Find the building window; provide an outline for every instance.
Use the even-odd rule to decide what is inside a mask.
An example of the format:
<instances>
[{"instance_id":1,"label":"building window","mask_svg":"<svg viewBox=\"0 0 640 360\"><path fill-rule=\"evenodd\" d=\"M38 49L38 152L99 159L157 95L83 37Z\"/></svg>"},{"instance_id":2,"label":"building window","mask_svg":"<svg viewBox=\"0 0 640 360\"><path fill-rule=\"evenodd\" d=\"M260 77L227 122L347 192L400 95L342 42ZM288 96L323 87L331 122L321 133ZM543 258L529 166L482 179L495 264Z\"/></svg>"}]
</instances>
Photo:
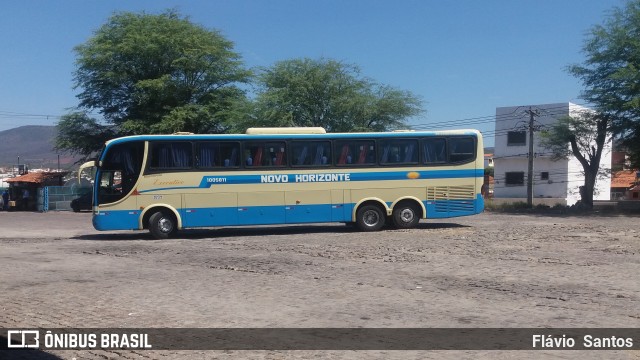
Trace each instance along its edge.
<instances>
[{"instance_id":1,"label":"building window","mask_svg":"<svg viewBox=\"0 0 640 360\"><path fill-rule=\"evenodd\" d=\"M524 172L506 172L505 175L505 185L508 186L523 186L524 184Z\"/></svg>"},{"instance_id":2,"label":"building window","mask_svg":"<svg viewBox=\"0 0 640 360\"><path fill-rule=\"evenodd\" d=\"M541 172L541 175L540 176L541 180L549 180L549 172Z\"/></svg>"},{"instance_id":3,"label":"building window","mask_svg":"<svg viewBox=\"0 0 640 360\"><path fill-rule=\"evenodd\" d=\"M507 145L510 146L521 146L526 145L526 132L524 131L509 131L507 135Z\"/></svg>"}]
</instances>

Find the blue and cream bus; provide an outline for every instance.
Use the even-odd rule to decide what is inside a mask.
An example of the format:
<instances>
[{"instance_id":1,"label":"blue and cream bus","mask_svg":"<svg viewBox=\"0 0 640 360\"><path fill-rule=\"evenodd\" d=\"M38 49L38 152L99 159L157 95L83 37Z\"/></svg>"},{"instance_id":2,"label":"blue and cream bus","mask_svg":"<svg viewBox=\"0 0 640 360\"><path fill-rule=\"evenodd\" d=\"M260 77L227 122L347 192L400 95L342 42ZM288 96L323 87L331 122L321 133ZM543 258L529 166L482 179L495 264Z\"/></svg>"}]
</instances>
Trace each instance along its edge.
<instances>
[{"instance_id":1,"label":"blue and cream bus","mask_svg":"<svg viewBox=\"0 0 640 360\"><path fill-rule=\"evenodd\" d=\"M251 128L246 134L220 135L197 135L189 134L128 136L108 141L97 161L86 163L80 169L96 166L93 205L93 225L98 230L148 229L155 238L167 238L181 228L334 222L355 223L361 231L377 231L387 223L399 228L413 228L422 218L432 219L471 215L482 212L484 206L481 190L483 183L483 143L481 134L475 130L435 131L409 131L374 133L327 133L321 128Z\"/></svg>"}]
</instances>

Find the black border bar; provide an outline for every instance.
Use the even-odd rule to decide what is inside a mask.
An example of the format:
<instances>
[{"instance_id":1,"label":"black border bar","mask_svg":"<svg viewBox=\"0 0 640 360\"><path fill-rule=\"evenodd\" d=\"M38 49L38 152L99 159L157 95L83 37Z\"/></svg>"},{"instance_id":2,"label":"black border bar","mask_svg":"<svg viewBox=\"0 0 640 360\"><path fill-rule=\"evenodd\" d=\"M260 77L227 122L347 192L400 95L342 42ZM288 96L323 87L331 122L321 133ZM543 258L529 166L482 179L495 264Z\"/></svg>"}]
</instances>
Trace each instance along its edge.
<instances>
[{"instance_id":1,"label":"black border bar","mask_svg":"<svg viewBox=\"0 0 640 360\"><path fill-rule=\"evenodd\" d=\"M25 329L0 329L0 350L8 349L8 334L10 330L14 347L21 340L14 336L17 330L39 330L38 349L106 349L189 350L640 350L640 328L77 328ZM102 342L102 336L108 336L110 340L106 343ZM26 342L36 343L32 335ZM95 343L87 342L93 338Z\"/></svg>"}]
</instances>

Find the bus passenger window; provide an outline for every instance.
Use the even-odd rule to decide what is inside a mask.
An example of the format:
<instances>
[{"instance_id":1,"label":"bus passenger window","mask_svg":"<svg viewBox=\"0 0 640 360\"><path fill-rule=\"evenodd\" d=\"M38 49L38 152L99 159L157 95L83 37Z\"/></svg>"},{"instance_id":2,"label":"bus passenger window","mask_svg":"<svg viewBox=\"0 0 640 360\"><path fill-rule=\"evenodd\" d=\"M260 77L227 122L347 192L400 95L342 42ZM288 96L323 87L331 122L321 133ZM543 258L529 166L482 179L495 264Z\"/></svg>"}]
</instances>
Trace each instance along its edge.
<instances>
[{"instance_id":1,"label":"bus passenger window","mask_svg":"<svg viewBox=\"0 0 640 360\"><path fill-rule=\"evenodd\" d=\"M395 140L380 141L380 164L384 165L393 164L414 164L418 162L418 144L417 140L409 139L401 139Z\"/></svg>"},{"instance_id":2,"label":"bus passenger window","mask_svg":"<svg viewBox=\"0 0 640 360\"><path fill-rule=\"evenodd\" d=\"M470 161L475 158L475 143L472 137L450 137L449 140L449 147L450 151L449 156L449 162L461 162Z\"/></svg>"},{"instance_id":3,"label":"bus passenger window","mask_svg":"<svg viewBox=\"0 0 640 360\"><path fill-rule=\"evenodd\" d=\"M284 142L256 142L254 143L248 143L245 148L245 166L250 167L279 167L287 165L286 150Z\"/></svg>"},{"instance_id":4,"label":"bus passenger window","mask_svg":"<svg viewBox=\"0 0 640 360\"><path fill-rule=\"evenodd\" d=\"M187 169L192 166L192 145L188 142L176 142L172 143L151 143L151 159L150 168L156 170Z\"/></svg>"},{"instance_id":5,"label":"bus passenger window","mask_svg":"<svg viewBox=\"0 0 640 360\"><path fill-rule=\"evenodd\" d=\"M250 150L245 150L244 161L245 161L245 165L251 167L249 166L253 166L253 159Z\"/></svg>"},{"instance_id":6,"label":"bus passenger window","mask_svg":"<svg viewBox=\"0 0 640 360\"><path fill-rule=\"evenodd\" d=\"M328 165L328 160L330 157L330 148L331 150L330 142L326 141L291 141L292 151L292 166L323 166Z\"/></svg>"},{"instance_id":7,"label":"bus passenger window","mask_svg":"<svg viewBox=\"0 0 640 360\"><path fill-rule=\"evenodd\" d=\"M308 147L310 147L306 144L297 144L295 143L292 145L294 161L294 165L300 166L301 165L305 165L307 159L308 153Z\"/></svg>"},{"instance_id":8,"label":"bus passenger window","mask_svg":"<svg viewBox=\"0 0 640 360\"><path fill-rule=\"evenodd\" d=\"M222 165L226 167L233 167L237 166L238 161L239 145L238 143L224 143L220 145L220 151L221 157L225 159Z\"/></svg>"},{"instance_id":9,"label":"bus passenger window","mask_svg":"<svg viewBox=\"0 0 640 360\"><path fill-rule=\"evenodd\" d=\"M348 142L341 141L336 143L336 148L340 154L337 160L337 165L368 165L375 164L375 143L372 141L358 141Z\"/></svg>"},{"instance_id":10,"label":"bus passenger window","mask_svg":"<svg viewBox=\"0 0 640 360\"><path fill-rule=\"evenodd\" d=\"M206 169L221 167L236 167L238 162L237 158L239 150L239 143L233 142L226 142L208 141L206 142L200 142L196 143L197 150L196 151L196 167Z\"/></svg>"},{"instance_id":11,"label":"bus passenger window","mask_svg":"<svg viewBox=\"0 0 640 360\"><path fill-rule=\"evenodd\" d=\"M199 148L197 154L197 164L196 164L198 168L210 168L216 166L216 157L220 155L217 154L217 148L216 144L210 143L202 143L204 144L199 144Z\"/></svg>"},{"instance_id":12,"label":"bus passenger window","mask_svg":"<svg viewBox=\"0 0 640 360\"><path fill-rule=\"evenodd\" d=\"M423 151L424 163L428 165L431 164L441 164L446 163L446 142L444 138L428 138L422 140L422 147Z\"/></svg>"}]
</instances>

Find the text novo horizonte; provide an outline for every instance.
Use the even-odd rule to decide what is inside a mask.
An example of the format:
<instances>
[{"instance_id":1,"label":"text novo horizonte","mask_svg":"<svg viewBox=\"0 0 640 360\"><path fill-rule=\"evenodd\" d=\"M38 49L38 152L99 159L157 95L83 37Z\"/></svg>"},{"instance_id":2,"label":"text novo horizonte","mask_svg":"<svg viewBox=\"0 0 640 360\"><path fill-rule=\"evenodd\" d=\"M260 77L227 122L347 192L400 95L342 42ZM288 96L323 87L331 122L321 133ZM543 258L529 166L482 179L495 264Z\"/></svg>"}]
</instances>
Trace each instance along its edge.
<instances>
[{"instance_id":1,"label":"text novo horizonte","mask_svg":"<svg viewBox=\"0 0 640 360\"><path fill-rule=\"evenodd\" d=\"M306 174L288 175L284 174L278 175L261 175L261 183L279 183L298 182L296 183L305 182L337 182L350 181L350 174L346 173L328 173L326 174Z\"/></svg>"}]
</instances>

